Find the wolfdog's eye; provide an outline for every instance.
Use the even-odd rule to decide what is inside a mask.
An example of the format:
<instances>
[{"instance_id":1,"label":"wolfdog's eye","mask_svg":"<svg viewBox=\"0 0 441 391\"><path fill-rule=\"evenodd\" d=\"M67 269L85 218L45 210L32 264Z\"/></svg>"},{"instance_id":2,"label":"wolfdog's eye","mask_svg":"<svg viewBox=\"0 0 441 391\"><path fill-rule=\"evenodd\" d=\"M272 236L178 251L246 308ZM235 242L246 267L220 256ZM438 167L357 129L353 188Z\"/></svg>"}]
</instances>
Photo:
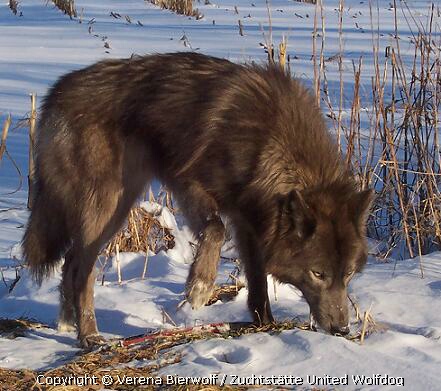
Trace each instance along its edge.
<instances>
[{"instance_id":1,"label":"wolfdog's eye","mask_svg":"<svg viewBox=\"0 0 441 391\"><path fill-rule=\"evenodd\" d=\"M312 275L318 279L323 280L325 279L325 276L323 272L313 271L312 269L311 273L314 274Z\"/></svg>"},{"instance_id":2,"label":"wolfdog's eye","mask_svg":"<svg viewBox=\"0 0 441 391\"><path fill-rule=\"evenodd\" d=\"M346 272L345 275L347 277L349 277L353 275L355 271L353 270Z\"/></svg>"}]
</instances>

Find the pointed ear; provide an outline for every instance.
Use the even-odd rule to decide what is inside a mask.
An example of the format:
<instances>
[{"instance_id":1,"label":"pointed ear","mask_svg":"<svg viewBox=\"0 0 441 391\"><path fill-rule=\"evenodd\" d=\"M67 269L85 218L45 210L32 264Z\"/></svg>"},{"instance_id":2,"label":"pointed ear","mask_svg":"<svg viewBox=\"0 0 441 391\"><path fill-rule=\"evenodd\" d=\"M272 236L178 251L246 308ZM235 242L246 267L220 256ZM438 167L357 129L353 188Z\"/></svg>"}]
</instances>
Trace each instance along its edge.
<instances>
[{"instance_id":1,"label":"pointed ear","mask_svg":"<svg viewBox=\"0 0 441 391\"><path fill-rule=\"evenodd\" d=\"M374 197L375 193L373 189L369 189L358 192L353 195L349 201L349 212L359 233L365 236L366 228L366 224Z\"/></svg>"},{"instance_id":2,"label":"pointed ear","mask_svg":"<svg viewBox=\"0 0 441 391\"><path fill-rule=\"evenodd\" d=\"M297 190L294 190L289 193L284 202L282 214L289 222L290 232L293 232L298 239L301 240L305 239L312 235L315 229L316 222L311 209L305 201L301 193Z\"/></svg>"}]
</instances>

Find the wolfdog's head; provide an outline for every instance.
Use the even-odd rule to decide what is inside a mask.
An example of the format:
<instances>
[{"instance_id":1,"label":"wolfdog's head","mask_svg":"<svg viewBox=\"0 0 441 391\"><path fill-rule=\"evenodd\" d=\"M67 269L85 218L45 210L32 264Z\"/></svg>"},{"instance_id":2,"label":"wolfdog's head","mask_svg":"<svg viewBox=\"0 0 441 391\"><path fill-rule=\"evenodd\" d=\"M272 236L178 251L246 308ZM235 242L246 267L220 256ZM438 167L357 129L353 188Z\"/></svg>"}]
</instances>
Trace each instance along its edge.
<instances>
[{"instance_id":1,"label":"wolfdog's head","mask_svg":"<svg viewBox=\"0 0 441 391\"><path fill-rule=\"evenodd\" d=\"M367 248L365 239L367 215L373 198L373 192L369 190L358 192L351 186L330 186L303 191L294 190L281 199L276 232L272 244L268 271L281 282L292 284L301 290L310 307L312 315L321 327L333 334L347 334L349 330L347 287L354 274L360 271L366 262L367 256Z\"/></svg>"}]
</instances>

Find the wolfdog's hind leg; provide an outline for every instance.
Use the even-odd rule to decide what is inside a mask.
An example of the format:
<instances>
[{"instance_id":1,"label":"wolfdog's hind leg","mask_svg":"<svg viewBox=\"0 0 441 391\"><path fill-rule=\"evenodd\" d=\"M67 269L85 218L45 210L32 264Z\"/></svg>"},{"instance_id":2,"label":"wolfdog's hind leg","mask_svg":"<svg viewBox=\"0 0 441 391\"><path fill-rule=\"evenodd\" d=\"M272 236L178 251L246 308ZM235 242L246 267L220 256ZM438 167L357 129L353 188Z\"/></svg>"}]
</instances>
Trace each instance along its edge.
<instances>
[{"instance_id":1,"label":"wolfdog's hind leg","mask_svg":"<svg viewBox=\"0 0 441 391\"><path fill-rule=\"evenodd\" d=\"M121 188L118 182L107 180L105 188L103 183L99 191L95 192L96 198L89 200L82 213L83 218L78 243L73 242L76 247L74 265L75 263L74 276L75 307L78 329L78 337L82 346L86 348L104 341L98 332L94 308L94 288L95 280L94 265L100 251L105 243L109 241L122 225L137 197L141 194L145 181L142 175L132 175ZM131 171L128 167L127 172ZM136 172L133 168L132 172Z\"/></svg>"},{"instance_id":2,"label":"wolfdog's hind leg","mask_svg":"<svg viewBox=\"0 0 441 391\"><path fill-rule=\"evenodd\" d=\"M225 239L225 228L218 213L218 207L216 201L197 183L193 182L181 187L175 194L186 218L190 226L199 239L197 252L189 273L186 284L186 295L187 299L191 304L193 309L198 309L208 302L212 294L217 274L217 266L219 261L221 248Z\"/></svg>"},{"instance_id":3,"label":"wolfdog's hind leg","mask_svg":"<svg viewBox=\"0 0 441 391\"><path fill-rule=\"evenodd\" d=\"M77 329L78 327L78 338L82 347L88 348L105 340L99 335L95 316L94 301L94 292L95 276L94 269L95 261L98 255L99 247L95 245L90 245L85 247L81 246L76 247L73 251L74 252L72 266L74 301Z\"/></svg>"}]
</instances>

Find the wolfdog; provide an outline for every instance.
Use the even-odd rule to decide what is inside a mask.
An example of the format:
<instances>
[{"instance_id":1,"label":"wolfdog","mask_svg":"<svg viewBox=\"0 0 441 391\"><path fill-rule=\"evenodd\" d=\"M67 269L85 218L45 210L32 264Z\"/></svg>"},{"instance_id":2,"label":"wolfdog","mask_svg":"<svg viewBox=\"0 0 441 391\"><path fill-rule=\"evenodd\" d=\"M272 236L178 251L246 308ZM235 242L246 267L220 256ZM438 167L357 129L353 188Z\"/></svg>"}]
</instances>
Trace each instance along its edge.
<instances>
[{"instance_id":1,"label":"wolfdog","mask_svg":"<svg viewBox=\"0 0 441 391\"><path fill-rule=\"evenodd\" d=\"M130 209L152 178L157 178L171 190L199 243L186 285L186 297L195 310L207 303L213 290L221 248L225 238L225 228L221 216L226 216L233 226L248 285L248 306L255 321L261 323L273 322L267 290L267 274L272 274L279 282L293 284L302 292L317 322L329 333L348 334L347 286L352 277L366 262L365 226L373 191L358 188L326 127L324 118L309 91L276 66L240 65L221 59L194 53L173 53L103 61L61 77L51 89L42 105L36 144L36 191L31 214L23 241L24 256L37 282L41 283L63 256L59 328L77 330L80 343L86 347L99 341L94 308L94 263L101 249L122 225Z\"/></svg>"}]
</instances>

